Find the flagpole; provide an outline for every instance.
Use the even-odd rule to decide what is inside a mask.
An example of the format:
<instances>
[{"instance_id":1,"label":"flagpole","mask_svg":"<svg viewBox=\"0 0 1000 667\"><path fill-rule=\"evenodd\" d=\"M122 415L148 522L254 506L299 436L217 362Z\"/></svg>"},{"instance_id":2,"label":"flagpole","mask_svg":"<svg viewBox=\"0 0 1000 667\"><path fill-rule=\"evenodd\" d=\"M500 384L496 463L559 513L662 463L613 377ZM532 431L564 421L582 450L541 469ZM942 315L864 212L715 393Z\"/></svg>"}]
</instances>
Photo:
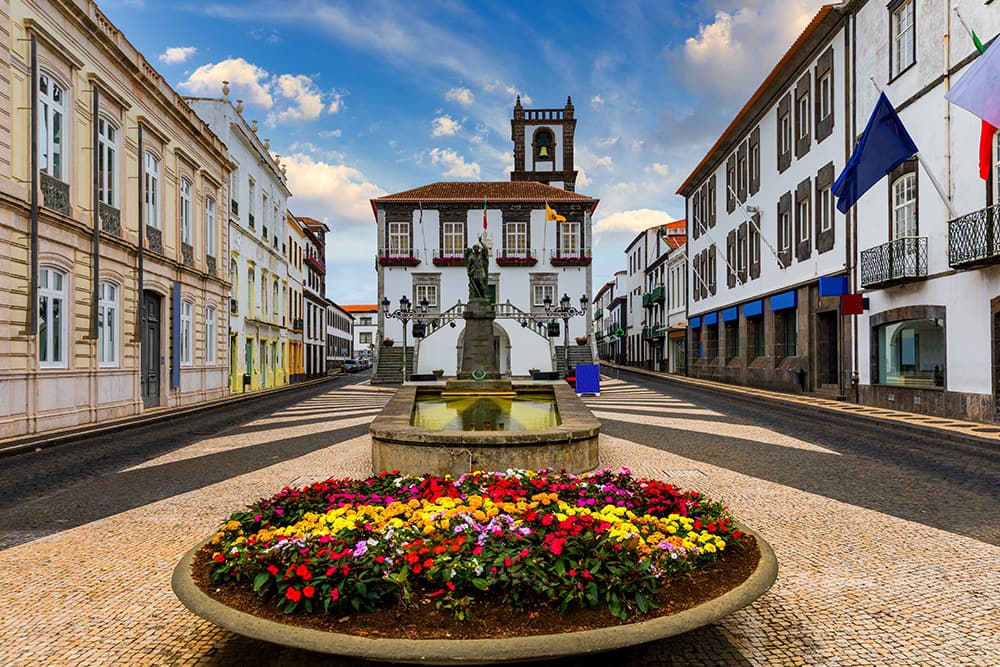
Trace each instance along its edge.
<instances>
[{"instance_id":1,"label":"flagpole","mask_svg":"<svg viewBox=\"0 0 1000 667\"><path fill-rule=\"evenodd\" d=\"M419 203L420 209L419 220L419 224L421 231L422 240L424 257L424 261L428 260L427 259L427 250L425 230L423 224L423 215L422 202ZM440 219L439 224L440 226Z\"/></svg>"},{"instance_id":2,"label":"flagpole","mask_svg":"<svg viewBox=\"0 0 1000 667\"><path fill-rule=\"evenodd\" d=\"M738 271L734 267L729 261L728 258L723 257L724 261L729 269L733 274L735 278L737 285L741 286L746 283L740 279ZM717 243L708 231L705 229L702 234L708 237L712 245L718 245Z\"/></svg>"},{"instance_id":3,"label":"flagpole","mask_svg":"<svg viewBox=\"0 0 1000 667\"><path fill-rule=\"evenodd\" d=\"M947 196L942 186L935 176L919 151L914 154L920 164L931 182L948 211L951 219L957 218L959 216L951 201ZM876 82L874 76L870 76L870 81L880 95L884 92Z\"/></svg>"},{"instance_id":4,"label":"flagpole","mask_svg":"<svg viewBox=\"0 0 1000 667\"><path fill-rule=\"evenodd\" d=\"M746 219L756 230L760 239L761 239L778 262L782 269L787 268L779 255L775 249L764 236L760 227L754 222L752 217L744 207L744 203L740 202L738 206ZM737 202L739 202L739 199L732 186L727 184L727 188Z\"/></svg>"}]
</instances>

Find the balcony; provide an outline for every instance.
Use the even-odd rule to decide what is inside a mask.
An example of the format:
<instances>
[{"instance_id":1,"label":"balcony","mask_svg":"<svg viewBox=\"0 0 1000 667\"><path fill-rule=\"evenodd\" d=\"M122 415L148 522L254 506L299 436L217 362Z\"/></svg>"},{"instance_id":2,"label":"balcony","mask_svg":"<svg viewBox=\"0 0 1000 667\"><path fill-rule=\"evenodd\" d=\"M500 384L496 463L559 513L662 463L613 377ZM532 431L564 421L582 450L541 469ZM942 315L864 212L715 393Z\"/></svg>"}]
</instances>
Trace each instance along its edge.
<instances>
[{"instance_id":1,"label":"balcony","mask_svg":"<svg viewBox=\"0 0 1000 667\"><path fill-rule=\"evenodd\" d=\"M886 287L925 278L927 274L927 237L903 237L861 252L861 286L865 288Z\"/></svg>"},{"instance_id":2,"label":"balcony","mask_svg":"<svg viewBox=\"0 0 1000 667\"><path fill-rule=\"evenodd\" d=\"M509 249L503 254L499 255L495 258L498 266L515 267L521 266L524 267L531 267L536 265L538 261L535 251L521 250L523 251L514 251Z\"/></svg>"},{"instance_id":3,"label":"balcony","mask_svg":"<svg viewBox=\"0 0 1000 667\"><path fill-rule=\"evenodd\" d=\"M598 320L602 319L604 315L604 309L599 307L594 309L594 315L593 319Z\"/></svg>"},{"instance_id":4,"label":"balcony","mask_svg":"<svg viewBox=\"0 0 1000 667\"><path fill-rule=\"evenodd\" d=\"M652 305L651 293L647 293L642 295L642 307L645 308L651 307Z\"/></svg>"},{"instance_id":5,"label":"balcony","mask_svg":"<svg viewBox=\"0 0 1000 667\"><path fill-rule=\"evenodd\" d=\"M39 172L40 181L39 183L44 205L45 207L62 213L68 215L70 211L69 196L69 184L62 181L44 172Z\"/></svg>"},{"instance_id":6,"label":"balcony","mask_svg":"<svg viewBox=\"0 0 1000 667\"><path fill-rule=\"evenodd\" d=\"M650 294L651 296L651 302L656 303L661 303L661 304L665 302L665 286L661 284L656 286Z\"/></svg>"},{"instance_id":7,"label":"balcony","mask_svg":"<svg viewBox=\"0 0 1000 667\"><path fill-rule=\"evenodd\" d=\"M996 204L953 220L949 222L949 265L954 268L963 269L979 267L1000 262L1000 204Z\"/></svg>"},{"instance_id":8,"label":"balcony","mask_svg":"<svg viewBox=\"0 0 1000 667\"><path fill-rule=\"evenodd\" d=\"M379 266L388 267L413 267L418 265L422 262L416 251L407 251L385 248L381 248L376 258L376 262Z\"/></svg>"},{"instance_id":9,"label":"balcony","mask_svg":"<svg viewBox=\"0 0 1000 667\"><path fill-rule=\"evenodd\" d=\"M98 207L102 230L117 237L122 237L121 221L121 217L119 209L115 208L104 202L98 201Z\"/></svg>"},{"instance_id":10,"label":"balcony","mask_svg":"<svg viewBox=\"0 0 1000 667\"><path fill-rule=\"evenodd\" d=\"M462 250L454 251L447 251L437 249L433 250L432 263L436 266L440 267L459 266L464 266L465 262Z\"/></svg>"},{"instance_id":11,"label":"balcony","mask_svg":"<svg viewBox=\"0 0 1000 667\"><path fill-rule=\"evenodd\" d=\"M588 255L576 253L558 252L552 251L550 258L550 265L558 267L589 266L592 261L592 257Z\"/></svg>"},{"instance_id":12,"label":"balcony","mask_svg":"<svg viewBox=\"0 0 1000 667\"><path fill-rule=\"evenodd\" d=\"M665 333L664 328L658 325L654 325L643 329L641 335L642 340L651 341L656 341L665 337Z\"/></svg>"},{"instance_id":13,"label":"balcony","mask_svg":"<svg viewBox=\"0 0 1000 667\"><path fill-rule=\"evenodd\" d=\"M312 256L311 255L306 257L306 264L322 275L325 275L326 269L324 265L318 257Z\"/></svg>"}]
</instances>

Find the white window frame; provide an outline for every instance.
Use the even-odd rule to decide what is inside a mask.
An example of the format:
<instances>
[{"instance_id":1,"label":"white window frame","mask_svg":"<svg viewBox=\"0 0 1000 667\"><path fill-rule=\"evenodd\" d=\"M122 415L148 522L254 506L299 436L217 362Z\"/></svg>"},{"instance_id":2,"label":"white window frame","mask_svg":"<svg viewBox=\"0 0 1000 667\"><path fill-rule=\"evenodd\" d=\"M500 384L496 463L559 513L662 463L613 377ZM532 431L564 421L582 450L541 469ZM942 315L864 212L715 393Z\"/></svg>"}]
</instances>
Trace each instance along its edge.
<instances>
[{"instance_id":1,"label":"white window frame","mask_svg":"<svg viewBox=\"0 0 1000 667\"><path fill-rule=\"evenodd\" d=\"M118 345L119 337L119 313L118 298L120 290L116 284L102 280L99 286L98 321L98 359L100 367L119 367Z\"/></svg>"},{"instance_id":2,"label":"white window frame","mask_svg":"<svg viewBox=\"0 0 1000 667\"><path fill-rule=\"evenodd\" d=\"M747 245L748 249L747 253L748 259L748 264L752 265L759 262L760 254L759 232L757 226L751 222L748 226L747 241Z\"/></svg>"},{"instance_id":3,"label":"white window frame","mask_svg":"<svg viewBox=\"0 0 1000 667\"><path fill-rule=\"evenodd\" d=\"M737 254L736 261L736 265L739 281L745 281L748 265L748 249L749 231L750 225L748 225L748 233L741 240L737 234L736 243L736 248Z\"/></svg>"},{"instance_id":4,"label":"white window frame","mask_svg":"<svg viewBox=\"0 0 1000 667\"><path fill-rule=\"evenodd\" d=\"M799 217L799 227L798 242L808 242L811 237L811 204L810 200L807 198L798 202L797 206Z\"/></svg>"},{"instance_id":5,"label":"white window frame","mask_svg":"<svg viewBox=\"0 0 1000 667\"><path fill-rule=\"evenodd\" d=\"M506 247L505 251L507 256L514 257L527 257L529 252L528 245L528 222L524 221L511 221L506 223Z\"/></svg>"},{"instance_id":6,"label":"white window frame","mask_svg":"<svg viewBox=\"0 0 1000 667\"><path fill-rule=\"evenodd\" d=\"M781 240L781 245L780 250L786 250L790 248L790 243L792 235L791 220L791 211L787 210L779 214L779 228Z\"/></svg>"},{"instance_id":7,"label":"white window frame","mask_svg":"<svg viewBox=\"0 0 1000 667\"><path fill-rule=\"evenodd\" d=\"M193 303L189 301L182 301L180 308L180 331L181 339L180 343L181 351L181 366L191 366L193 363Z\"/></svg>"},{"instance_id":8,"label":"white window frame","mask_svg":"<svg viewBox=\"0 0 1000 667\"><path fill-rule=\"evenodd\" d=\"M193 224L192 220L193 216L192 198L193 186L191 180L182 177L180 185L180 196L181 238L182 243L189 245L193 245Z\"/></svg>"},{"instance_id":9,"label":"white window frame","mask_svg":"<svg viewBox=\"0 0 1000 667\"><path fill-rule=\"evenodd\" d=\"M252 176L248 178L248 184L247 212L248 227L250 224L250 220L255 217L256 203L256 183Z\"/></svg>"},{"instance_id":10,"label":"white window frame","mask_svg":"<svg viewBox=\"0 0 1000 667\"><path fill-rule=\"evenodd\" d=\"M118 188L117 183L119 150L118 145L119 130L116 126L104 117L99 117L98 122L98 199L109 206L118 208Z\"/></svg>"},{"instance_id":11,"label":"white window frame","mask_svg":"<svg viewBox=\"0 0 1000 667\"><path fill-rule=\"evenodd\" d=\"M819 224L820 232L828 232L833 227L833 200L831 187L828 186L820 189L818 197L820 216Z\"/></svg>"},{"instance_id":12,"label":"white window frame","mask_svg":"<svg viewBox=\"0 0 1000 667\"><path fill-rule=\"evenodd\" d=\"M69 274L55 267L42 267L39 271L38 300L39 326L38 339L38 356L40 368L67 368L68 346L67 335L69 315L67 308L69 301L67 297ZM45 323L44 331L41 323Z\"/></svg>"},{"instance_id":13,"label":"white window frame","mask_svg":"<svg viewBox=\"0 0 1000 667\"><path fill-rule=\"evenodd\" d=\"M422 300L426 298L428 308L437 308L438 304L438 285L431 283L421 283L414 285L416 301L414 305L420 305Z\"/></svg>"},{"instance_id":14,"label":"white window frame","mask_svg":"<svg viewBox=\"0 0 1000 667\"><path fill-rule=\"evenodd\" d=\"M916 183L916 172L907 172L892 182L893 238L905 238L918 236L918 228L916 214L917 206Z\"/></svg>"},{"instance_id":15,"label":"white window frame","mask_svg":"<svg viewBox=\"0 0 1000 667\"><path fill-rule=\"evenodd\" d=\"M750 144L749 153L749 181L760 183L760 148L759 143ZM749 194L749 186L748 188L748 196Z\"/></svg>"},{"instance_id":16,"label":"white window frame","mask_svg":"<svg viewBox=\"0 0 1000 667\"><path fill-rule=\"evenodd\" d=\"M407 257L411 256L410 243L410 223L405 221L394 221L388 223L388 240L389 244L388 253L389 257Z\"/></svg>"},{"instance_id":17,"label":"white window frame","mask_svg":"<svg viewBox=\"0 0 1000 667\"><path fill-rule=\"evenodd\" d=\"M791 112L781 115L780 118L780 135L782 147L781 153L791 153L792 135L792 127Z\"/></svg>"},{"instance_id":18,"label":"white window frame","mask_svg":"<svg viewBox=\"0 0 1000 667\"><path fill-rule=\"evenodd\" d=\"M581 223L577 221L568 221L559 222L560 227L559 231L560 235L560 247L559 254L563 257L578 257L582 256Z\"/></svg>"},{"instance_id":19,"label":"white window frame","mask_svg":"<svg viewBox=\"0 0 1000 667\"><path fill-rule=\"evenodd\" d=\"M749 192L749 148L741 158L738 150L737 155L737 172L736 189L738 193L741 192L745 193L745 197Z\"/></svg>"},{"instance_id":20,"label":"white window frame","mask_svg":"<svg viewBox=\"0 0 1000 667\"><path fill-rule=\"evenodd\" d=\"M906 0L893 11L890 19L891 33L892 65L892 77L897 76L915 63L915 0Z\"/></svg>"},{"instance_id":21,"label":"white window frame","mask_svg":"<svg viewBox=\"0 0 1000 667\"><path fill-rule=\"evenodd\" d=\"M548 295L552 306L556 306L556 285L548 283L536 283L533 285L532 304L535 307L544 308L545 304L544 299Z\"/></svg>"},{"instance_id":22,"label":"white window frame","mask_svg":"<svg viewBox=\"0 0 1000 667\"><path fill-rule=\"evenodd\" d=\"M811 102L809 93L807 93L797 99L797 109L798 131L797 139L801 140L807 138L810 132L811 119L810 108Z\"/></svg>"},{"instance_id":23,"label":"white window frame","mask_svg":"<svg viewBox=\"0 0 1000 667\"><path fill-rule=\"evenodd\" d=\"M144 190L145 206L145 224L154 229L160 230L159 201L160 167L160 160L152 151L146 151L144 163L145 186Z\"/></svg>"},{"instance_id":24,"label":"white window frame","mask_svg":"<svg viewBox=\"0 0 1000 667\"><path fill-rule=\"evenodd\" d=\"M209 305L206 309L205 325L206 337L205 360L206 365L214 365L217 361L217 333L216 308Z\"/></svg>"},{"instance_id":25,"label":"white window frame","mask_svg":"<svg viewBox=\"0 0 1000 667\"><path fill-rule=\"evenodd\" d=\"M817 95L819 108L817 121L822 121L829 117L832 112L832 71L826 71L819 79L817 83Z\"/></svg>"},{"instance_id":26,"label":"white window frame","mask_svg":"<svg viewBox=\"0 0 1000 667\"><path fill-rule=\"evenodd\" d=\"M466 229L466 222L447 221L442 223L442 240L441 257L459 257L463 255L465 249Z\"/></svg>"},{"instance_id":27,"label":"white window frame","mask_svg":"<svg viewBox=\"0 0 1000 667\"><path fill-rule=\"evenodd\" d=\"M38 125L38 155L39 171L59 180L65 182L69 171L63 160L68 156L65 143L67 129L65 112L66 91L60 83L49 74L39 73L38 82L38 94L39 110L37 119Z\"/></svg>"},{"instance_id":28,"label":"white window frame","mask_svg":"<svg viewBox=\"0 0 1000 667\"><path fill-rule=\"evenodd\" d=\"M214 197L206 197L205 206L205 248L206 256L216 257L217 232L216 231L216 203Z\"/></svg>"}]
</instances>

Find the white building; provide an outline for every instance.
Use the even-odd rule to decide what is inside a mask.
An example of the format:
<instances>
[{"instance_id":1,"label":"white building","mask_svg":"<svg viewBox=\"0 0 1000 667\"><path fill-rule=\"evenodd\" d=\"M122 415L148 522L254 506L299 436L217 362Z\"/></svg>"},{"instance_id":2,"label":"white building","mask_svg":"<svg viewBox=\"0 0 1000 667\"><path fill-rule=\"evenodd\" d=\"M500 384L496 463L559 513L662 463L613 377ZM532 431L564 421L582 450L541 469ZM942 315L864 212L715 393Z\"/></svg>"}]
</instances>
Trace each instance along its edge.
<instances>
[{"instance_id":1,"label":"white building","mask_svg":"<svg viewBox=\"0 0 1000 667\"><path fill-rule=\"evenodd\" d=\"M326 322L326 371L330 372L341 367L346 359L354 358L353 337L353 328L354 316L344 308L328 299Z\"/></svg>"},{"instance_id":2,"label":"white building","mask_svg":"<svg viewBox=\"0 0 1000 667\"><path fill-rule=\"evenodd\" d=\"M230 304L229 343L230 386L232 391L245 391L283 385L289 382L287 360L288 348L288 284L286 210L289 193L284 172L270 153L268 143L257 136L257 121L248 123L242 115L242 101L235 106L229 101L227 84L221 98L186 97L189 105L228 146L233 168L230 179L229 232L230 256L227 263L233 285Z\"/></svg>"},{"instance_id":3,"label":"white building","mask_svg":"<svg viewBox=\"0 0 1000 667\"><path fill-rule=\"evenodd\" d=\"M342 306L354 316L353 331L353 347L356 356L373 359L375 346L378 342L378 306L374 304L354 304Z\"/></svg>"},{"instance_id":4,"label":"white building","mask_svg":"<svg viewBox=\"0 0 1000 667\"><path fill-rule=\"evenodd\" d=\"M326 312L327 300L325 294L326 271L325 248L325 236L330 230L325 223L308 217L296 216L303 233L303 280L303 339L304 373L308 378L326 374Z\"/></svg>"}]
</instances>

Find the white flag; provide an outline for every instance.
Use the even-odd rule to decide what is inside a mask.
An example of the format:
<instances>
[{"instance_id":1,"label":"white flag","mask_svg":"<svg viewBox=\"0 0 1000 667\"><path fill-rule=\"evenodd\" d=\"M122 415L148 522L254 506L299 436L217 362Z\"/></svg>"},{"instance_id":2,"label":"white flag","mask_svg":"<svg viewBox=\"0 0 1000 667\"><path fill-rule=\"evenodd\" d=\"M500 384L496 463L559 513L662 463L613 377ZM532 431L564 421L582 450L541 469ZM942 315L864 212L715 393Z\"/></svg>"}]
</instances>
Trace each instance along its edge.
<instances>
[{"instance_id":1,"label":"white flag","mask_svg":"<svg viewBox=\"0 0 1000 667\"><path fill-rule=\"evenodd\" d=\"M945 96L950 102L967 110L996 127L1000 125L1000 39L998 39L981 55L973 63L963 76Z\"/></svg>"}]
</instances>

